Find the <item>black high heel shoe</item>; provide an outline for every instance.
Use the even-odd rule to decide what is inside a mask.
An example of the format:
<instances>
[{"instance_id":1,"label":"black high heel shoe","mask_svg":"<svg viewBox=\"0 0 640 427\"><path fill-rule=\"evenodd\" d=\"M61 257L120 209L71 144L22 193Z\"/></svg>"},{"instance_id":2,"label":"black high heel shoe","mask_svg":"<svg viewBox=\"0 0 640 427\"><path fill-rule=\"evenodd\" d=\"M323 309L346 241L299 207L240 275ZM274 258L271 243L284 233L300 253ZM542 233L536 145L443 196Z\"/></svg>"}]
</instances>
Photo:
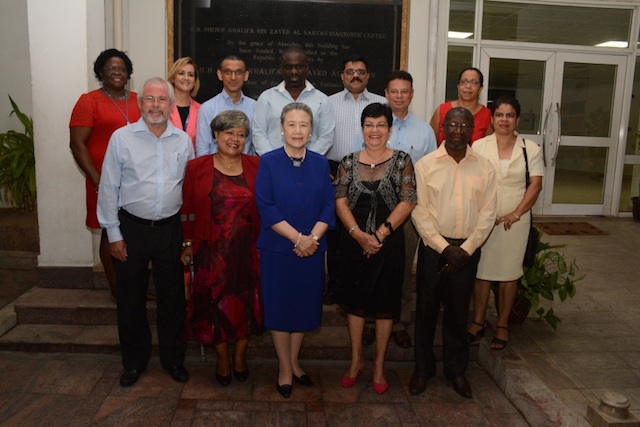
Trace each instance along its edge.
<instances>
[{"instance_id":1,"label":"black high heel shoe","mask_svg":"<svg viewBox=\"0 0 640 427\"><path fill-rule=\"evenodd\" d=\"M247 369L243 371L236 371L234 368L233 374L237 381L242 382L246 380L247 379L249 374L249 370Z\"/></svg>"},{"instance_id":2,"label":"black high heel shoe","mask_svg":"<svg viewBox=\"0 0 640 427\"><path fill-rule=\"evenodd\" d=\"M507 345L509 340L505 340L495 337L495 335L491 342L490 349L496 351L503 350ZM496 326L496 330L499 329L503 329L507 331L508 334L509 330L508 327L497 325Z\"/></svg>"},{"instance_id":3,"label":"black high heel shoe","mask_svg":"<svg viewBox=\"0 0 640 427\"><path fill-rule=\"evenodd\" d=\"M282 385L280 385L277 380L276 384L276 388L279 393L285 398L289 398L291 396L292 390L292 385L288 384Z\"/></svg>"},{"instance_id":4,"label":"black high heel shoe","mask_svg":"<svg viewBox=\"0 0 640 427\"><path fill-rule=\"evenodd\" d=\"M487 329L487 325L486 320L483 325L477 322L473 321L472 320L472 324L474 324L481 327L481 328L475 335L469 332L468 333L468 340L469 344L472 344L478 340L484 337L486 329Z\"/></svg>"},{"instance_id":5,"label":"black high heel shoe","mask_svg":"<svg viewBox=\"0 0 640 427\"><path fill-rule=\"evenodd\" d=\"M220 375L216 373L215 376L217 381L224 387L228 386L230 384L231 380L232 379L231 374L225 375Z\"/></svg>"}]
</instances>

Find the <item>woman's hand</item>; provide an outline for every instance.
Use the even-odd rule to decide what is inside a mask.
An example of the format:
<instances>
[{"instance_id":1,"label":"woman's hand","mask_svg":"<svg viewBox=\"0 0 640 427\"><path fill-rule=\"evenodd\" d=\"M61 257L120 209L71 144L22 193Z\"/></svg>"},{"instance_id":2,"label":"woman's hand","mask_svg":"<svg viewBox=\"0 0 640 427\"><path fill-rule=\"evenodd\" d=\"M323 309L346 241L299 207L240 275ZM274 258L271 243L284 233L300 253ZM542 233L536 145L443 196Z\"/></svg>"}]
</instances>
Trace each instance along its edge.
<instances>
[{"instance_id":1,"label":"woman's hand","mask_svg":"<svg viewBox=\"0 0 640 427\"><path fill-rule=\"evenodd\" d=\"M370 259L370 256L378 253L382 247L382 243L379 243L373 235L364 232L359 229L355 229L352 233L352 237L356 240L363 250L363 255Z\"/></svg>"},{"instance_id":2,"label":"woman's hand","mask_svg":"<svg viewBox=\"0 0 640 427\"><path fill-rule=\"evenodd\" d=\"M301 235L299 241L296 246L293 250L299 257L309 257L313 255L317 250L319 246L319 242L314 239L308 235Z\"/></svg>"},{"instance_id":3,"label":"woman's hand","mask_svg":"<svg viewBox=\"0 0 640 427\"><path fill-rule=\"evenodd\" d=\"M514 223L520 220L520 216L519 216L514 212L512 212L508 214L497 218L496 221L496 225L503 223L504 229L508 231Z\"/></svg>"},{"instance_id":4,"label":"woman's hand","mask_svg":"<svg viewBox=\"0 0 640 427\"><path fill-rule=\"evenodd\" d=\"M187 265L193 264L193 254L192 247L190 246L182 249L180 260L184 266L189 266ZM189 257L189 260L187 260L187 257Z\"/></svg>"}]
</instances>

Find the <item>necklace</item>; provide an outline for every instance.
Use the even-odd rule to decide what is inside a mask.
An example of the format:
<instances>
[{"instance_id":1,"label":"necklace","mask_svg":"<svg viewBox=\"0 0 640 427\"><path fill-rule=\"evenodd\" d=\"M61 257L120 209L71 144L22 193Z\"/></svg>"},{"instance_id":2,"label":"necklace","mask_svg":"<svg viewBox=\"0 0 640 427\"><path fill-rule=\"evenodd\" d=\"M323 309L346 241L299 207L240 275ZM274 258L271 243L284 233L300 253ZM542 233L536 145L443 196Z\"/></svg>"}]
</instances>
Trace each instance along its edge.
<instances>
[{"instance_id":1,"label":"necklace","mask_svg":"<svg viewBox=\"0 0 640 427\"><path fill-rule=\"evenodd\" d=\"M238 162L235 163L235 164L230 161L226 161L228 160L222 158L219 154L219 153L214 156L216 157L226 166L229 171L233 166L238 164Z\"/></svg>"},{"instance_id":2,"label":"necklace","mask_svg":"<svg viewBox=\"0 0 640 427\"><path fill-rule=\"evenodd\" d=\"M285 147L285 152L292 162L294 167L300 167L301 165L304 161L306 157L306 148L304 148L304 152L302 157L294 157L289 154Z\"/></svg>"},{"instance_id":3,"label":"necklace","mask_svg":"<svg viewBox=\"0 0 640 427\"><path fill-rule=\"evenodd\" d=\"M386 158L386 151L377 159L381 160L379 161L374 160L372 156L367 152L368 157L372 160L372 163L369 165L371 169L373 169L378 165L382 163L386 162L386 160L382 160L385 156Z\"/></svg>"},{"instance_id":4,"label":"necklace","mask_svg":"<svg viewBox=\"0 0 640 427\"><path fill-rule=\"evenodd\" d=\"M106 94L109 99L122 115L127 125L130 124L128 113L128 102L127 100L129 95L127 91L125 89L125 95L122 97L112 97L112 95L103 87L102 86L102 91ZM120 107L115 101L116 100L125 100L125 111L123 111Z\"/></svg>"}]
</instances>

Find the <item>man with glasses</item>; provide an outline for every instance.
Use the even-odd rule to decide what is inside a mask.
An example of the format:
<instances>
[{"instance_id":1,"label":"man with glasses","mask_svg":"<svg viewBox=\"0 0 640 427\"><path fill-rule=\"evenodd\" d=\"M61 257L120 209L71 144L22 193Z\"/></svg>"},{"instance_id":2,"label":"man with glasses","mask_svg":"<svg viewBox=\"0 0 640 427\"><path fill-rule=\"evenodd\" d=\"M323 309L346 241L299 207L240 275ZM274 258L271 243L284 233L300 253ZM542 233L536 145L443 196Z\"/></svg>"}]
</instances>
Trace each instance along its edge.
<instances>
[{"instance_id":1,"label":"man with glasses","mask_svg":"<svg viewBox=\"0 0 640 427\"><path fill-rule=\"evenodd\" d=\"M409 108L414 92L412 84L414 80L409 73L403 70L398 70L391 73L387 81L385 95L393 115L393 125L388 144L389 148L400 150L409 154L414 165L425 155L436 150L437 146L435 135L429 124L417 118L409 113ZM402 348L411 348L411 338L405 327L410 324L413 306L412 289L411 284L413 263L419 239L412 222L408 220L403 224L405 239L405 272L402 293L400 319L394 319L392 334L395 344Z\"/></svg>"},{"instance_id":2,"label":"man with glasses","mask_svg":"<svg viewBox=\"0 0 640 427\"><path fill-rule=\"evenodd\" d=\"M279 70L284 80L278 85L264 91L258 98L252 123L252 139L255 150L258 155L262 155L284 145L281 133L280 120L281 113L284 106L295 101L304 103L310 107L313 113L313 125L312 134L306 148L323 155L327 154L333 143L335 120L328 99L327 95L315 88L306 78L309 72L309 64L305 51L298 47L290 47L285 50L281 57Z\"/></svg>"},{"instance_id":3,"label":"man with glasses","mask_svg":"<svg viewBox=\"0 0 640 427\"><path fill-rule=\"evenodd\" d=\"M363 141L361 125L361 115L364 108L371 103L376 102L386 104L386 98L368 91L367 86L370 77L367 60L362 55L351 55L343 61L343 66L340 76L345 89L328 97L333 111L335 122L335 129L333 145L327 154L332 177L336 176L339 164L343 157L361 148ZM342 231L343 226L336 226L335 230L328 230L327 235L328 241L327 262L328 278L326 291L322 302L329 305L336 303L337 285L337 251L339 235ZM375 332L372 325L365 329L363 342L367 345L373 344Z\"/></svg>"},{"instance_id":4,"label":"man with glasses","mask_svg":"<svg viewBox=\"0 0 640 427\"><path fill-rule=\"evenodd\" d=\"M411 395L419 395L425 390L427 380L436 375L436 361L433 346L438 316L442 304L443 365L445 377L451 381L455 391L463 397L472 398L472 392L465 375L469 359L469 348L467 329L470 301L473 290L481 246L493 228L496 216L497 182L494 167L483 157L477 154L468 146L475 126L472 112L460 106L449 110L444 119L445 141L437 150L425 156L415 164L418 202L412 213L412 220L422 240L418 250L417 275L416 285L417 291L415 349L415 370L408 385Z\"/></svg>"},{"instance_id":5,"label":"man with glasses","mask_svg":"<svg viewBox=\"0 0 640 427\"><path fill-rule=\"evenodd\" d=\"M147 274L148 264L152 263L157 305L157 324L160 364L176 382L187 382L190 376L184 367L185 345L183 335L185 316L185 301L182 266L179 259L182 247L182 231L179 212L182 202L182 186L187 162L194 157L192 141L186 133L176 128L168 121L175 100L172 85L158 77L146 80L138 97L142 119L117 130L111 136L104 159L98 195L97 215L100 224L106 231L116 271L118 330L124 371L120 378L120 386L127 387L133 385L147 366L151 353L151 337L146 310Z\"/></svg>"},{"instance_id":6,"label":"man with glasses","mask_svg":"<svg viewBox=\"0 0 640 427\"><path fill-rule=\"evenodd\" d=\"M221 61L217 71L217 77L223 84L223 90L218 94L201 105L198 116L198 126L196 138L196 153L197 157L218 152L211 129L211 121L220 113L227 110L238 110L244 112L251 122L253 117L256 101L244 95L242 91L243 84L249 79L249 73L245 63L240 57L233 55L228 55ZM247 154L255 154L250 133L246 137L243 152Z\"/></svg>"}]
</instances>

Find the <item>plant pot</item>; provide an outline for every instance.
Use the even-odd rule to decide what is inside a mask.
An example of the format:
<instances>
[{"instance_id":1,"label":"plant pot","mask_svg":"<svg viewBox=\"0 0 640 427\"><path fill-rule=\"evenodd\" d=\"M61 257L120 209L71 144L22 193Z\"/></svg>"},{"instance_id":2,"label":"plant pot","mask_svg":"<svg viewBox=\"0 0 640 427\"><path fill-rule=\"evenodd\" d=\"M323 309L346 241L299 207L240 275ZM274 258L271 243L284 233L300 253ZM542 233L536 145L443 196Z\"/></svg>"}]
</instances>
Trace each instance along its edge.
<instances>
[{"instance_id":1,"label":"plant pot","mask_svg":"<svg viewBox=\"0 0 640 427\"><path fill-rule=\"evenodd\" d=\"M632 204L632 209L633 217L636 222L640 222L640 198L638 197L633 197L631 198Z\"/></svg>"},{"instance_id":2,"label":"plant pot","mask_svg":"<svg viewBox=\"0 0 640 427\"><path fill-rule=\"evenodd\" d=\"M529 300L517 295L509 317L509 324L523 324L528 316L531 309L531 303Z\"/></svg>"}]
</instances>

